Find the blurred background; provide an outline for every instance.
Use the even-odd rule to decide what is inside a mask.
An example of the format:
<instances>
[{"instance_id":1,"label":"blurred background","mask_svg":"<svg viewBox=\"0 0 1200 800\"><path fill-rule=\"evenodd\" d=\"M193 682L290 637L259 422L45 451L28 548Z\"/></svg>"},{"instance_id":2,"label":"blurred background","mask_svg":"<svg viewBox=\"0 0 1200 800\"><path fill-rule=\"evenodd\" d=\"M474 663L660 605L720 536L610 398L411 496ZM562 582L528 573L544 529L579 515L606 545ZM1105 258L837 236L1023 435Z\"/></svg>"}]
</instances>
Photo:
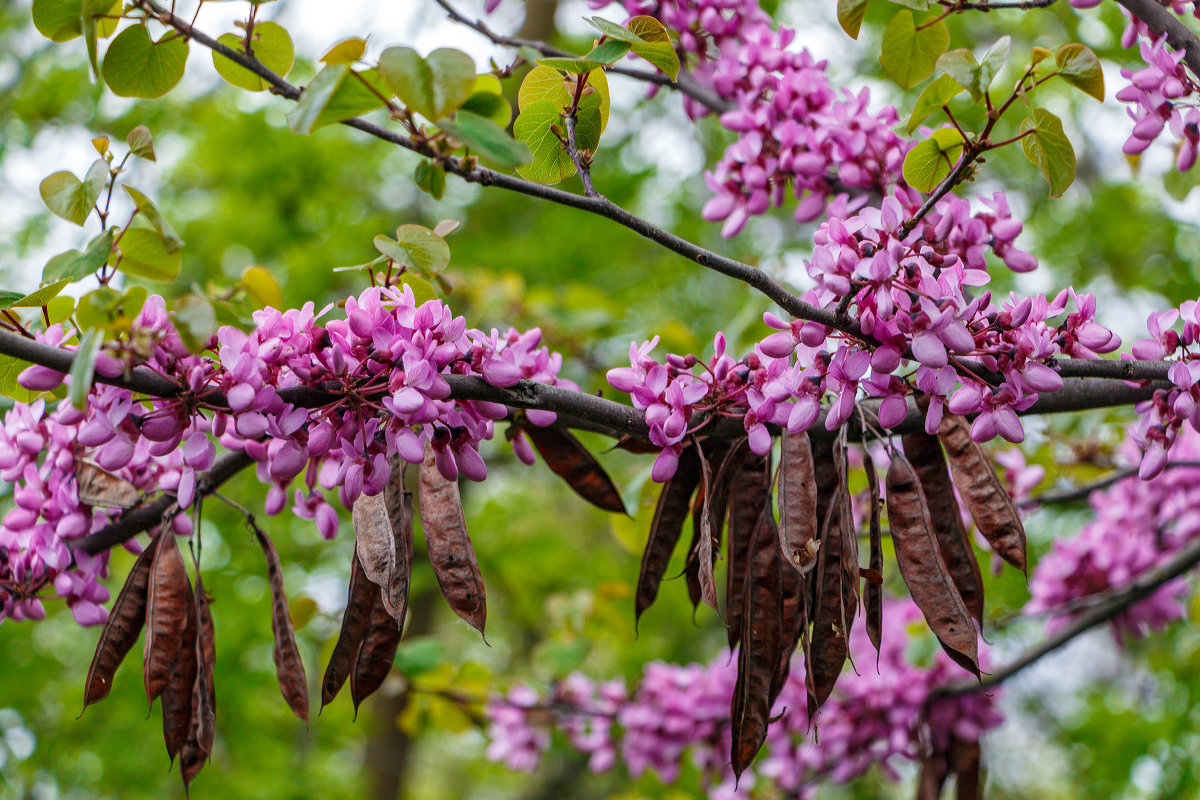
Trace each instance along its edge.
<instances>
[{"instance_id":1,"label":"blurred background","mask_svg":"<svg viewBox=\"0 0 1200 800\"><path fill-rule=\"evenodd\" d=\"M0 2L0 287L29 291L51 254L82 244L80 231L49 215L38 197L38 181L57 169L82 172L95 157L89 140L103 134L118 142L137 124L154 131L159 161L134 165L133 181L149 192L186 242L182 274L166 292L232 285L249 265L265 266L281 286L285 307L338 300L365 287L360 273L331 270L373 258L372 237L403 224L459 220L464 226L451 239L451 308L479 328L540 325L551 348L565 354L565 374L591 392L604 387L604 370L626 363L629 342L661 334L660 352L709 354L714 333L724 331L737 353L764 334L764 299L605 221L523 197L450 181L440 202L414 188L415 156L335 125L303 138L286 128L287 102L266 94L249 95L219 81L207 51L193 46L184 83L161 100L134 102L115 97L90 80L83 43L53 45L32 29L28 0ZM290 714L275 685L266 578L260 552L239 513L214 500L203 508L204 572L217 628L218 750L192 787L199 797L448 798L681 798L701 795L697 772L664 787L650 774L632 782L622 770L592 776L583 755L555 746L532 776L486 762L477 709L449 703L436 693L447 687L481 698L521 681L542 689L578 668L593 677L635 679L649 660L706 661L723 653L724 632L710 613L693 618L682 581L668 582L634 637L632 592L656 494L649 480L650 459L607 449L612 442L584 436L621 487L631 518L610 517L580 502L543 466L523 467L502 440L485 449L490 480L463 487L467 516L488 592L488 645L448 610L418 552L409 620L393 674L356 716L345 692L306 727ZM1002 704L1009 722L985 739L988 798L1200 798L1200 643L1195 602L1187 619L1158 636L1118 649L1106 630L1086 636L1010 683ZM1065 121L1079 157L1079 177L1062 201L1048 203L1042 180L1017 152L1004 151L965 192L989 193L1003 175L1016 216L1027 221L1021 244L1040 258L1043 269L1016 282L1000 269L993 291L1087 288L1100 295L1101 318L1128 340L1144 327L1145 312L1200 295L1195 174L1163 181L1172 154L1152 148L1135 170L1119 153L1128 123L1111 95L1121 83L1113 70L1104 106L1063 87L1044 102ZM167 769L157 710L148 715L136 667L119 671L111 697L80 716L83 683L99 630L82 630L53 602L46 622L0 627L0 798L182 797L178 773ZM613 113L593 174L609 198L694 241L776 273L802 288L810 231L785 212L754 220L736 240L726 241L697 214L707 195L701 175L730 139L712 119L690 125L668 91L646 101L643 86L613 78ZM368 60L387 45L454 46L472 53L479 69L512 61L472 32L450 25L432 2L284 0L259 11L291 31L300 58L289 79L300 85L315 73L312 61L342 36L371 34ZM347 513L339 539L325 544L311 523L284 515L263 521L281 552L297 635L315 697L341 618L353 538ZM779 19L800 26L800 42L828 60L835 85L870 86L878 103L913 104L883 78L876 59L883 9L872 11L857 45L837 29L832 2L778 0ZM1094 412L1028 424L1027 459L1048 468L1046 486L1090 480L1109 469L1128 414ZM1048 10L1002 17L1020 62L1033 44L1081 41L1119 65L1137 57L1119 50L1123 17L1109 4L1081 16L1062 3ZM584 52L590 43L583 0L504 0L494 26ZM1011 569L995 576L985 566L996 664L1038 640L1041 624L1011 619L1029 596L1023 577ZM1082 505L1039 512L1027 522L1034 551L1076 531L1089 515ZM821 788L832 797L908 796L913 774L895 784L875 772L850 786ZM233 30L246 4L213 2L202 7L198 26L213 35ZM953 46L995 38L995 14L953 18ZM264 489L242 478L223 493L261 512ZM134 557L114 553L110 590L115 594Z\"/></svg>"}]
</instances>

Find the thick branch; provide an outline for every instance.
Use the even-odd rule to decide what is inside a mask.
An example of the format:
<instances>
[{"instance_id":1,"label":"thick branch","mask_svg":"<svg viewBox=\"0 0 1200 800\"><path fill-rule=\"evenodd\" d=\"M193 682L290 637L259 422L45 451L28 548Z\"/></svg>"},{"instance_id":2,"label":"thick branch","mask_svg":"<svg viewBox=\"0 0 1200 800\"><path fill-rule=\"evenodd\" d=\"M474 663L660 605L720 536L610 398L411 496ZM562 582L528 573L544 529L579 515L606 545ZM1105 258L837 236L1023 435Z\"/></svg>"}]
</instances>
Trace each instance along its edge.
<instances>
[{"instance_id":1,"label":"thick branch","mask_svg":"<svg viewBox=\"0 0 1200 800\"><path fill-rule=\"evenodd\" d=\"M1200 562L1200 539L1194 539L1163 564L1138 576L1127 586L1111 592L1111 596L1079 615L1068 625L1005 666L977 681L967 679L946 684L931 692L930 700L973 693L997 686L1019 672L1088 630L1111 620L1170 581L1184 574Z\"/></svg>"},{"instance_id":2,"label":"thick branch","mask_svg":"<svg viewBox=\"0 0 1200 800\"><path fill-rule=\"evenodd\" d=\"M177 502L174 494L163 494L154 500L131 510L118 520L104 528L83 538L68 543L72 550L93 554L100 553L160 524L164 514ZM206 496L243 469L252 465L253 461L244 452L230 451L218 458L212 469L198 478L196 489L197 499Z\"/></svg>"},{"instance_id":3,"label":"thick branch","mask_svg":"<svg viewBox=\"0 0 1200 800\"><path fill-rule=\"evenodd\" d=\"M1184 60L1194 75L1200 76L1200 38L1187 27L1179 17L1155 0L1115 0L1133 15L1144 22L1156 36L1166 34L1168 43L1175 49L1185 51Z\"/></svg>"}]
</instances>

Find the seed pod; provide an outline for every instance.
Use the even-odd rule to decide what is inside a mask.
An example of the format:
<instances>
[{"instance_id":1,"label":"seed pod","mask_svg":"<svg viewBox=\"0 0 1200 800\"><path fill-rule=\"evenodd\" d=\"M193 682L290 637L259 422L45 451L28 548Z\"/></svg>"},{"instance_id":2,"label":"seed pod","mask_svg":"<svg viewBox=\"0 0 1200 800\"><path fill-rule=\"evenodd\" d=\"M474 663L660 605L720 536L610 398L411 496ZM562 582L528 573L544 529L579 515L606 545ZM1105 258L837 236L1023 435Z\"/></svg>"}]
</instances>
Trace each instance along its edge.
<instances>
[{"instance_id":1,"label":"seed pod","mask_svg":"<svg viewBox=\"0 0 1200 800\"><path fill-rule=\"evenodd\" d=\"M184 574L184 580L187 584L187 592L184 603L185 610L184 627L178 639L178 649L172 662L170 675L161 695L164 740L168 754L172 762L182 749L192 727L193 696L198 668L198 641L197 616L191 585Z\"/></svg>"},{"instance_id":2,"label":"seed pod","mask_svg":"<svg viewBox=\"0 0 1200 800\"><path fill-rule=\"evenodd\" d=\"M742 621L746 599L746 587L753 550L754 537L764 510L770 503L768 488L770 472L767 460L747 449L740 467L733 477L730 489L730 507L727 551L726 616L727 636L730 648L736 647L743 629Z\"/></svg>"},{"instance_id":3,"label":"seed pod","mask_svg":"<svg viewBox=\"0 0 1200 800\"><path fill-rule=\"evenodd\" d=\"M816 565L816 542L818 538L817 501L817 489L813 453L807 433L782 435L782 453L779 477L779 506L780 512L779 531L780 543L785 560L803 575L809 573Z\"/></svg>"},{"instance_id":4,"label":"seed pod","mask_svg":"<svg viewBox=\"0 0 1200 800\"><path fill-rule=\"evenodd\" d=\"M679 538L689 510L691 497L700 481L701 469L699 456L694 446L686 446L681 454L676 472L663 486L658 502L641 564L635 599L635 615L639 620L642 613L653 604Z\"/></svg>"},{"instance_id":5,"label":"seed pod","mask_svg":"<svg viewBox=\"0 0 1200 800\"><path fill-rule=\"evenodd\" d=\"M850 524L842 520L844 483L840 478L845 469L839 462L844 456L844 449L839 449L835 442L818 443L813 450L818 487L817 512L821 524L817 565L814 573L812 607L813 630L806 663L809 698L809 720L814 719L819 708L830 695L848 655L844 589L843 550L845 540L841 526Z\"/></svg>"},{"instance_id":6,"label":"seed pod","mask_svg":"<svg viewBox=\"0 0 1200 800\"><path fill-rule=\"evenodd\" d=\"M915 470L898 451L894 456L886 478L887 507L893 543L900 572L915 602L944 649L955 661L978 677L977 634L969 613L950 575L937 543L927 503Z\"/></svg>"},{"instance_id":7,"label":"seed pod","mask_svg":"<svg viewBox=\"0 0 1200 800\"><path fill-rule=\"evenodd\" d=\"M781 590L780 581L782 557L774 524L766 524L771 515L769 509L763 509L748 550L749 566L746 577L741 643L738 656L738 674L731 705L731 760L734 773L738 777L753 760L765 739L769 720L772 686L780 659L782 628L779 599Z\"/></svg>"},{"instance_id":8,"label":"seed pod","mask_svg":"<svg viewBox=\"0 0 1200 800\"><path fill-rule=\"evenodd\" d=\"M378 588L365 576L356 552L351 557L351 572L348 590L348 597L338 638L326 669L322 683L322 708L333 700L352 671L360 648L370 623L372 609Z\"/></svg>"},{"instance_id":9,"label":"seed pod","mask_svg":"<svg viewBox=\"0 0 1200 800\"><path fill-rule=\"evenodd\" d=\"M280 690L284 698L295 715L307 723L309 708L307 677L296 643L283 581L282 570L277 551L269 537L255 526L254 531L266 558L272 601L272 628L274 636L274 658Z\"/></svg>"},{"instance_id":10,"label":"seed pod","mask_svg":"<svg viewBox=\"0 0 1200 800\"><path fill-rule=\"evenodd\" d=\"M1026 535L1017 508L996 474L991 462L981 447L971 439L969 425L962 416L946 414L943 418L939 431L951 468L955 484L979 530L998 555L1022 571L1026 571Z\"/></svg>"},{"instance_id":11,"label":"seed pod","mask_svg":"<svg viewBox=\"0 0 1200 800\"><path fill-rule=\"evenodd\" d=\"M380 593L372 586L372 594L375 600L371 610L368 629L356 657L355 666L350 678L352 698L356 714L361 702L380 687L391 669L401 636L401 631L383 604Z\"/></svg>"},{"instance_id":12,"label":"seed pod","mask_svg":"<svg viewBox=\"0 0 1200 800\"><path fill-rule=\"evenodd\" d=\"M883 565L882 534L880 519L880 500L877 475L874 462L868 450L864 446L863 451L864 467L868 482L868 493L870 498L869 521L870 550L869 561L869 568L879 576L879 581L869 580L867 585L865 602L866 610L865 620L868 637L877 651L877 662L881 643L883 597L882 592L882 569Z\"/></svg>"},{"instance_id":13,"label":"seed pod","mask_svg":"<svg viewBox=\"0 0 1200 800\"><path fill-rule=\"evenodd\" d=\"M148 585L151 563L159 540L155 539L141 554L132 568L112 608L101 634L88 674L85 686L85 707L105 698L109 693L115 673L129 651L136 642L145 623Z\"/></svg>"},{"instance_id":14,"label":"seed pod","mask_svg":"<svg viewBox=\"0 0 1200 800\"><path fill-rule=\"evenodd\" d=\"M182 556L175 541L175 535L165 528L158 535L163 541L156 543L150 570L147 595L146 632L144 641L143 674L148 701L152 704L167 687L188 621L189 605L192 593Z\"/></svg>"},{"instance_id":15,"label":"seed pod","mask_svg":"<svg viewBox=\"0 0 1200 800\"><path fill-rule=\"evenodd\" d=\"M625 513L624 504L614 483L595 457L568 431L553 427L541 427L530 424L521 427L553 472L563 479L579 496L603 510L615 513Z\"/></svg>"},{"instance_id":16,"label":"seed pod","mask_svg":"<svg viewBox=\"0 0 1200 800\"><path fill-rule=\"evenodd\" d=\"M963 526L961 514L956 500L943 453L937 437L922 432L903 435L902 440L904 452L917 473L928 505L934 533L952 579L972 617L982 626L984 603L984 590L981 572L970 541Z\"/></svg>"},{"instance_id":17,"label":"seed pod","mask_svg":"<svg viewBox=\"0 0 1200 800\"><path fill-rule=\"evenodd\" d=\"M426 456L420 470L420 512L427 550L439 587L452 609L483 635L486 616L486 600L483 582L470 538L467 531L457 482L446 480L437 468L433 448L427 444Z\"/></svg>"}]
</instances>

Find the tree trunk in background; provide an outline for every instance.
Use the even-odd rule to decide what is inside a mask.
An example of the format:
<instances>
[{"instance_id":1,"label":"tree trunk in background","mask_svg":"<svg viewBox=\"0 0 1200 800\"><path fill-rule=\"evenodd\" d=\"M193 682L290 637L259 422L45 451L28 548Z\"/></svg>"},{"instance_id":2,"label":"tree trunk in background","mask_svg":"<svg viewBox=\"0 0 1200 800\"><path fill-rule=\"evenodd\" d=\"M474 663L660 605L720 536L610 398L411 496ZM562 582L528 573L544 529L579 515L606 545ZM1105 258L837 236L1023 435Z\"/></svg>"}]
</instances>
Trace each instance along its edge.
<instances>
[{"instance_id":1,"label":"tree trunk in background","mask_svg":"<svg viewBox=\"0 0 1200 800\"><path fill-rule=\"evenodd\" d=\"M559 0L525 0L526 14L525 20L517 35L521 38L540 41L550 41L555 30L555 13Z\"/></svg>"},{"instance_id":2,"label":"tree trunk in background","mask_svg":"<svg viewBox=\"0 0 1200 800\"><path fill-rule=\"evenodd\" d=\"M394 694L385 690L386 685L370 699L371 731L367 742L364 763L371 787L371 797L375 800L397 800L406 777L413 743L409 736L396 725L396 719L408 703L408 689ZM430 591L424 591L411 597L404 632L404 639L430 633L440 595L435 584Z\"/></svg>"}]
</instances>

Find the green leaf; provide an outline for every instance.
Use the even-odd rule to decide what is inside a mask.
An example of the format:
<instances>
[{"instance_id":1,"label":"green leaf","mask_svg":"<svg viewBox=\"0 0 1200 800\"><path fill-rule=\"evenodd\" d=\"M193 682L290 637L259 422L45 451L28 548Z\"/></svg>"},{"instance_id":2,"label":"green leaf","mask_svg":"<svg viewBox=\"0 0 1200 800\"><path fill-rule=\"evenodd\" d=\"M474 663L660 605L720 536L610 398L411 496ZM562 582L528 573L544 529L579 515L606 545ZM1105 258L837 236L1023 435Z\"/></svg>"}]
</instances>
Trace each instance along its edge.
<instances>
[{"instance_id":1,"label":"green leaf","mask_svg":"<svg viewBox=\"0 0 1200 800\"><path fill-rule=\"evenodd\" d=\"M258 308L268 308L283 309L283 295L278 283L270 271L261 266L254 265L246 268L243 272L238 284L253 300Z\"/></svg>"},{"instance_id":2,"label":"green leaf","mask_svg":"<svg viewBox=\"0 0 1200 800\"><path fill-rule=\"evenodd\" d=\"M252 30L250 43L254 58L277 75L284 76L289 72L294 62L294 43L286 29L274 22L257 22ZM266 90L271 86L256 74L214 51L212 55L215 69L224 80L233 85L254 92ZM246 54L245 37L235 33L227 33L218 37L218 42L240 53Z\"/></svg>"},{"instance_id":3,"label":"green leaf","mask_svg":"<svg viewBox=\"0 0 1200 800\"><path fill-rule=\"evenodd\" d=\"M440 200L444 194L446 182L445 171L428 160L423 160L417 164L414 173L414 182L418 188L430 195L436 200Z\"/></svg>"},{"instance_id":4,"label":"green leaf","mask_svg":"<svg viewBox=\"0 0 1200 800\"><path fill-rule=\"evenodd\" d=\"M449 116L470 98L475 89L476 81L474 62L465 52L447 48L437 49L423 59L414 49L403 47L390 47L382 52L379 62L379 69L387 85L406 106L433 121Z\"/></svg>"},{"instance_id":5,"label":"green leaf","mask_svg":"<svg viewBox=\"0 0 1200 800\"><path fill-rule=\"evenodd\" d=\"M978 87L981 92L987 90L1006 63L1011 51L1011 36L1004 36L995 42L988 50L980 60Z\"/></svg>"},{"instance_id":6,"label":"green leaf","mask_svg":"<svg viewBox=\"0 0 1200 800\"><path fill-rule=\"evenodd\" d=\"M386 97L389 90L375 69L358 71L352 70L318 115L313 124L313 130L363 115L385 105L382 97Z\"/></svg>"},{"instance_id":7,"label":"green leaf","mask_svg":"<svg viewBox=\"0 0 1200 800\"><path fill-rule=\"evenodd\" d=\"M1099 101L1103 102L1105 94L1104 79L1099 60L1093 51L1081 44L1067 44L1060 48L1055 55L1055 60L1059 68L1059 74L1062 79Z\"/></svg>"},{"instance_id":8,"label":"green leaf","mask_svg":"<svg viewBox=\"0 0 1200 800\"><path fill-rule=\"evenodd\" d=\"M868 0L837 0L837 19L843 30L853 39L857 40L868 4Z\"/></svg>"},{"instance_id":9,"label":"green leaf","mask_svg":"<svg viewBox=\"0 0 1200 800\"><path fill-rule=\"evenodd\" d=\"M631 48L634 53L658 68L673 81L677 79L680 68L679 58L662 23L650 16L634 16L625 25L643 41L631 43Z\"/></svg>"},{"instance_id":10,"label":"green leaf","mask_svg":"<svg viewBox=\"0 0 1200 800\"><path fill-rule=\"evenodd\" d=\"M347 65L330 65L323 68L303 89L295 107L287 116L289 127L298 134L309 134L314 130L315 124L326 106L343 83L350 71Z\"/></svg>"},{"instance_id":11,"label":"green leaf","mask_svg":"<svg viewBox=\"0 0 1200 800\"><path fill-rule=\"evenodd\" d=\"M1035 66L1054 54L1049 49L1038 46L1032 47L1031 56L1031 65Z\"/></svg>"},{"instance_id":12,"label":"green leaf","mask_svg":"<svg viewBox=\"0 0 1200 800\"><path fill-rule=\"evenodd\" d=\"M597 63L611 65L629 53L631 49L630 42L616 40L608 40L593 48L584 58Z\"/></svg>"},{"instance_id":13,"label":"green leaf","mask_svg":"<svg viewBox=\"0 0 1200 800\"><path fill-rule=\"evenodd\" d=\"M105 82L114 93L120 96L149 99L163 96L183 78L188 54L188 40L171 29L157 42L153 42L145 26L133 25L121 32L112 42L105 55L102 74Z\"/></svg>"},{"instance_id":14,"label":"green leaf","mask_svg":"<svg viewBox=\"0 0 1200 800\"><path fill-rule=\"evenodd\" d=\"M607 66L609 62L595 61L584 58L540 58L537 64L574 75L586 74L592 70Z\"/></svg>"},{"instance_id":15,"label":"green leaf","mask_svg":"<svg viewBox=\"0 0 1200 800\"><path fill-rule=\"evenodd\" d=\"M126 138L131 153L138 157L152 162L156 161L152 132L145 125L139 125L132 129Z\"/></svg>"},{"instance_id":16,"label":"green leaf","mask_svg":"<svg viewBox=\"0 0 1200 800\"><path fill-rule=\"evenodd\" d=\"M0 354L0 395L8 397L18 402L27 403L31 402L41 393L26 389L19 384L17 379L20 374L30 366L29 362L5 355Z\"/></svg>"},{"instance_id":17,"label":"green leaf","mask_svg":"<svg viewBox=\"0 0 1200 800\"><path fill-rule=\"evenodd\" d=\"M156 207L145 194L127 184L122 184L122 188L134 202L145 220L158 232L168 253L173 253L181 249L184 243L170 224L161 215Z\"/></svg>"},{"instance_id":18,"label":"green leaf","mask_svg":"<svg viewBox=\"0 0 1200 800\"><path fill-rule=\"evenodd\" d=\"M401 226L397 230L397 237L395 241L381 235L374 238L374 243L379 252L400 264L415 270L427 277L432 277L442 271L449 263L450 249L443 239L424 226L410 224Z\"/></svg>"},{"instance_id":19,"label":"green leaf","mask_svg":"<svg viewBox=\"0 0 1200 800\"><path fill-rule=\"evenodd\" d=\"M82 15L84 8L83 0L32 0L32 20L37 31L51 41L61 43L80 36L82 32ZM117 19L102 18L95 20L96 35L100 38L105 38L113 33L118 23ZM110 0L103 13L115 15L119 13L122 0Z\"/></svg>"},{"instance_id":20,"label":"green leaf","mask_svg":"<svg viewBox=\"0 0 1200 800\"><path fill-rule=\"evenodd\" d=\"M569 81L565 80L559 72L548 67L536 66L527 73L518 92L518 111L523 111L529 104L543 100L552 100L560 109L568 104L570 97L566 85Z\"/></svg>"},{"instance_id":21,"label":"green leaf","mask_svg":"<svg viewBox=\"0 0 1200 800\"><path fill-rule=\"evenodd\" d=\"M469 111L480 116L490 119L502 128L507 128L512 118L512 108L505 97L499 80L493 75L487 74L477 76L472 94L462 106L461 110Z\"/></svg>"},{"instance_id":22,"label":"green leaf","mask_svg":"<svg viewBox=\"0 0 1200 800\"><path fill-rule=\"evenodd\" d=\"M211 302L207 297L194 293L187 293L176 301L172 316L174 325L183 343L192 354L198 354L205 349L216 329L217 324L215 311Z\"/></svg>"},{"instance_id":23,"label":"green leaf","mask_svg":"<svg viewBox=\"0 0 1200 800\"><path fill-rule=\"evenodd\" d=\"M529 163L532 159L532 154L526 144L516 141L501 127L491 120L465 110L458 111L453 120L444 120L438 123L439 127L461 142L477 155L501 169L507 169ZM444 172L440 169L436 171L443 174L444 186Z\"/></svg>"},{"instance_id":24,"label":"green leaf","mask_svg":"<svg viewBox=\"0 0 1200 800\"><path fill-rule=\"evenodd\" d=\"M96 289L84 295L80 298L76 312L76 321L82 329L98 328L108 325L117 314L117 307L121 298L121 294L109 286L101 286Z\"/></svg>"},{"instance_id":25,"label":"green leaf","mask_svg":"<svg viewBox=\"0 0 1200 800\"><path fill-rule=\"evenodd\" d=\"M518 167L518 173L527 179L539 183L554 184L575 175L576 167L563 145L566 135L562 115L562 106L553 99L542 99L527 104L514 123L514 137L528 146L532 156L532 163Z\"/></svg>"},{"instance_id":26,"label":"green leaf","mask_svg":"<svg viewBox=\"0 0 1200 800\"><path fill-rule=\"evenodd\" d=\"M109 229L93 239L84 251L70 250L52 257L45 265L42 276L42 283L56 282L65 279L72 281L80 280L99 270L107 260L112 250L114 238L113 229Z\"/></svg>"},{"instance_id":27,"label":"green leaf","mask_svg":"<svg viewBox=\"0 0 1200 800\"><path fill-rule=\"evenodd\" d=\"M896 13L884 32L880 62L887 74L902 88L910 88L931 75L940 56L945 50L949 42L949 32L944 22L938 21L918 30L912 12L908 10L902 10Z\"/></svg>"},{"instance_id":28,"label":"green leaf","mask_svg":"<svg viewBox=\"0 0 1200 800\"><path fill-rule=\"evenodd\" d=\"M23 299L26 295L20 292L16 292L8 290L0 290L0 309L7 309L13 306L15 302Z\"/></svg>"},{"instance_id":29,"label":"green leaf","mask_svg":"<svg viewBox=\"0 0 1200 800\"><path fill-rule=\"evenodd\" d=\"M68 397L70 403L77 409L87 409L87 397L91 387L94 375L95 361L103 341L102 331L93 327L85 332L75 355L70 373L71 381Z\"/></svg>"},{"instance_id":30,"label":"green leaf","mask_svg":"<svg viewBox=\"0 0 1200 800\"><path fill-rule=\"evenodd\" d=\"M69 279L63 279L45 286L30 294L22 297L4 307L31 308L39 308L47 304L59 294L72 281Z\"/></svg>"},{"instance_id":31,"label":"green leaf","mask_svg":"<svg viewBox=\"0 0 1200 800\"><path fill-rule=\"evenodd\" d=\"M927 11L935 4L936 0L891 0L897 4L918 11Z\"/></svg>"},{"instance_id":32,"label":"green leaf","mask_svg":"<svg viewBox=\"0 0 1200 800\"><path fill-rule=\"evenodd\" d=\"M162 235L150 228L130 228L121 238L117 246L121 254L120 260L115 267L126 274L152 281L167 282L174 280L178 275L181 263L181 254L178 250L170 251Z\"/></svg>"},{"instance_id":33,"label":"green leaf","mask_svg":"<svg viewBox=\"0 0 1200 800\"><path fill-rule=\"evenodd\" d=\"M66 321L74 311L75 307L75 299L69 296L60 296L50 299L45 305L45 318L48 323L52 325Z\"/></svg>"},{"instance_id":34,"label":"green leaf","mask_svg":"<svg viewBox=\"0 0 1200 800\"><path fill-rule=\"evenodd\" d=\"M82 182L69 171L60 171L52 174L42 181L39 188L42 199L49 210L56 215L78 225L82 226L91 212L109 177L108 163L103 159L97 159L90 167Z\"/></svg>"},{"instance_id":35,"label":"green leaf","mask_svg":"<svg viewBox=\"0 0 1200 800\"><path fill-rule=\"evenodd\" d=\"M983 97L979 89L980 66L971 50L961 48L944 52L936 61L936 68L952 78L964 89L970 92L973 100L978 101Z\"/></svg>"},{"instance_id":36,"label":"green leaf","mask_svg":"<svg viewBox=\"0 0 1200 800\"><path fill-rule=\"evenodd\" d=\"M1066 136L1059 118L1042 108L1034 108L1033 118L1022 121L1021 129L1023 133L1030 130L1035 131L1021 140L1022 148L1027 158L1036 165L1050 185L1050 197L1059 197L1074 181L1076 166L1076 160L1073 148Z\"/></svg>"},{"instance_id":37,"label":"green leaf","mask_svg":"<svg viewBox=\"0 0 1200 800\"><path fill-rule=\"evenodd\" d=\"M363 38L352 37L340 41L334 45L321 57L320 61L326 64L343 64L352 65L361 59L365 53L366 42Z\"/></svg>"},{"instance_id":38,"label":"green leaf","mask_svg":"<svg viewBox=\"0 0 1200 800\"><path fill-rule=\"evenodd\" d=\"M636 33L616 23L604 19L594 15L591 19L585 18L587 22L603 34L606 38L629 43L639 43L645 41Z\"/></svg>"},{"instance_id":39,"label":"green leaf","mask_svg":"<svg viewBox=\"0 0 1200 800\"><path fill-rule=\"evenodd\" d=\"M945 73L932 81L922 92L915 104L906 129L907 134L911 135L923 121L946 105L965 89L951 76Z\"/></svg>"},{"instance_id":40,"label":"green leaf","mask_svg":"<svg viewBox=\"0 0 1200 800\"><path fill-rule=\"evenodd\" d=\"M1200 168L1194 167L1186 172L1181 172L1172 165L1163 176L1163 186L1168 195L1178 201L1183 201L1191 192L1200 181Z\"/></svg>"},{"instance_id":41,"label":"green leaf","mask_svg":"<svg viewBox=\"0 0 1200 800\"><path fill-rule=\"evenodd\" d=\"M910 186L922 192L930 192L947 177L958 160L964 143L960 134L952 128L943 128L933 132L930 138L919 143L908 152L903 164L903 176Z\"/></svg>"},{"instance_id":42,"label":"green leaf","mask_svg":"<svg viewBox=\"0 0 1200 800\"><path fill-rule=\"evenodd\" d=\"M412 290L414 295L415 303L417 307L430 300L437 299L439 294L433 284L415 275L406 273L401 279L401 283L408 285Z\"/></svg>"}]
</instances>

